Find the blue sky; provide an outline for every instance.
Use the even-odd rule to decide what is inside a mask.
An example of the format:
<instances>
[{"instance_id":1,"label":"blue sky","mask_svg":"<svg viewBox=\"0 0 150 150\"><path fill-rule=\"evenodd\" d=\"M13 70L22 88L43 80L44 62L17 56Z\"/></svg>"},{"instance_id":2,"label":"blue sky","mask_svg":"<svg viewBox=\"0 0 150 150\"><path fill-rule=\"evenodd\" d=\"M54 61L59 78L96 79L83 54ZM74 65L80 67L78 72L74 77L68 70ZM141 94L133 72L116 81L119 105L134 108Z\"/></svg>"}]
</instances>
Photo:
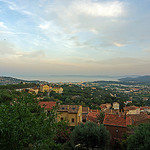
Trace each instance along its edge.
<instances>
[{"instance_id":1,"label":"blue sky","mask_svg":"<svg viewBox=\"0 0 150 150\"><path fill-rule=\"evenodd\" d=\"M0 0L0 74L12 76L33 75L64 74L115 75L141 75L150 74L150 0L80 0Z\"/></svg>"}]
</instances>

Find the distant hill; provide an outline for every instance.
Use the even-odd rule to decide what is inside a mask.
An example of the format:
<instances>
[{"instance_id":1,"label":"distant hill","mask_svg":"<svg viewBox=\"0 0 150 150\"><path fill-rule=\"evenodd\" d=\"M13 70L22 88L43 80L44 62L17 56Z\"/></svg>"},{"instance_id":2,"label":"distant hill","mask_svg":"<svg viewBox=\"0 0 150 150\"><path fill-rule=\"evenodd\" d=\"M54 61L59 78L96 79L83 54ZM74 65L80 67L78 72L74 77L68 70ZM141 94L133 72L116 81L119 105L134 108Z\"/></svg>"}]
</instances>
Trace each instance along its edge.
<instances>
[{"instance_id":1,"label":"distant hill","mask_svg":"<svg viewBox=\"0 0 150 150\"><path fill-rule=\"evenodd\" d=\"M17 84L21 82L29 83L33 83L40 84L45 83L45 81L34 80L28 81L30 80L24 80L11 77L0 76L0 85L13 84Z\"/></svg>"},{"instance_id":2,"label":"distant hill","mask_svg":"<svg viewBox=\"0 0 150 150\"><path fill-rule=\"evenodd\" d=\"M147 76L141 76L133 78L129 77L119 79L119 81L133 81L137 82L150 83L150 75L145 75Z\"/></svg>"}]
</instances>

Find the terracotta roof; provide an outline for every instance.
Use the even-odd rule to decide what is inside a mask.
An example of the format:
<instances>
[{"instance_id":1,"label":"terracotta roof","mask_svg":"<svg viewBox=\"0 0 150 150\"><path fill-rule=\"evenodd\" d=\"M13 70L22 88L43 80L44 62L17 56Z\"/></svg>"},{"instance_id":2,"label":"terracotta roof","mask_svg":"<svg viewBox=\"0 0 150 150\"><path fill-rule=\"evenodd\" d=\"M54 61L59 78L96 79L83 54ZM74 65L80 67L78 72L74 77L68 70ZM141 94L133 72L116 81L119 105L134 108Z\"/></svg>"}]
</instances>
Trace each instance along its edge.
<instances>
[{"instance_id":1,"label":"terracotta roof","mask_svg":"<svg viewBox=\"0 0 150 150\"><path fill-rule=\"evenodd\" d=\"M150 107L146 106L142 106L144 107L140 107L140 110L149 109L150 109Z\"/></svg>"},{"instance_id":2,"label":"terracotta roof","mask_svg":"<svg viewBox=\"0 0 150 150\"><path fill-rule=\"evenodd\" d=\"M87 120L90 121L97 122L97 117L100 113L100 111L93 111L95 110L91 111L88 113Z\"/></svg>"},{"instance_id":3,"label":"terracotta roof","mask_svg":"<svg viewBox=\"0 0 150 150\"><path fill-rule=\"evenodd\" d=\"M137 125L143 123L149 122L150 118L150 115L144 114L138 114L134 115L126 115L131 118L132 122L133 125Z\"/></svg>"},{"instance_id":4,"label":"terracotta roof","mask_svg":"<svg viewBox=\"0 0 150 150\"><path fill-rule=\"evenodd\" d=\"M126 106L128 107L124 107L124 111L135 110L140 107L132 106Z\"/></svg>"},{"instance_id":5,"label":"terracotta roof","mask_svg":"<svg viewBox=\"0 0 150 150\"><path fill-rule=\"evenodd\" d=\"M48 109L51 110L56 104L56 102L52 102L43 101L39 102L39 104L40 106L46 108L44 109Z\"/></svg>"},{"instance_id":6,"label":"terracotta roof","mask_svg":"<svg viewBox=\"0 0 150 150\"><path fill-rule=\"evenodd\" d=\"M74 113L78 113L79 107L79 105L60 105L58 109L59 112L63 112Z\"/></svg>"},{"instance_id":7,"label":"terracotta roof","mask_svg":"<svg viewBox=\"0 0 150 150\"><path fill-rule=\"evenodd\" d=\"M104 122L102 122L106 125L111 125L116 126L127 127L127 125L131 125L131 119L129 117L125 117L125 115L110 114L105 114Z\"/></svg>"},{"instance_id":8,"label":"terracotta roof","mask_svg":"<svg viewBox=\"0 0 150 150\"><path fill-rule=\"evenodd\" d=\"M58 111L65 112L66 111L67 113L69 105L59 105L58 110Z\"/></svg>"}]
</instances>

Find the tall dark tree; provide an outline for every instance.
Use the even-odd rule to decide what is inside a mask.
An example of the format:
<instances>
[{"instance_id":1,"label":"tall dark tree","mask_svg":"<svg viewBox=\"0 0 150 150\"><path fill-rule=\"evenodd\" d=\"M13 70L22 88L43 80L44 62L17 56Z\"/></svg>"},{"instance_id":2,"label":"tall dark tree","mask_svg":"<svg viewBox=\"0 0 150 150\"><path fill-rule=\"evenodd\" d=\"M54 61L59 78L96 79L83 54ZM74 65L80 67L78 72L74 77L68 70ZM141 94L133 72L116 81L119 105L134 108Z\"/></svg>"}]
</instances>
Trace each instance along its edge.
<instances>
[{"instance_id":1,"label":"tall dark tree","mask_svg":"<svg viewBox=\"0 0 150 150\"><path fill-rule=\"evenodd\" d=\"M100 126L93 122L87 122L86 124L82 124L78 126L76 126L71 135L71 138L75 148L76 147L78 146L78 145L82 147L85 147L86 149L93 148L91 149L98 148L104 149L108 148L109 142L109 133L104 126L104 125L101 124Z\"/></svg>"},{"instance_id":2,"label":"tall dark tree","mask_svg":"<svg viewBox=\"0 0 150 150\"><path fill-rule=\"evenodd\" d=\"M133 135L130 135L128 139L127 140L127 144L128 142L127 146L127 150L149 150L150 148L150 123L146 124L142 124L138 126Z\"/></svg>"}]
</instances>

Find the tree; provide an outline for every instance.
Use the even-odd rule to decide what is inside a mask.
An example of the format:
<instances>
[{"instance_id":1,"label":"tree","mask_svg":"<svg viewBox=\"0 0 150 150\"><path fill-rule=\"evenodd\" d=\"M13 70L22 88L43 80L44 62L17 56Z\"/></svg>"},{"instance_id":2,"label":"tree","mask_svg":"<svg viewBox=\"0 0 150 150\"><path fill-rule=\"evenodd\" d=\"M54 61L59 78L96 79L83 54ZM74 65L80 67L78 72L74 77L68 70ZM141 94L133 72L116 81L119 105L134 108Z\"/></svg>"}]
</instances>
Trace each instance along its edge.
<instances>
[{"instance_id":1,"label":"tree","mask_svg":"<svg viewBox=\"0 0 150 150\"><path fill-rule=\"evenodd\" d=\"M103 124L104 116L105 118L105 113L103 112L99 112L101 113L97 115L97 119L98 123Z\"/></svg>"},{"instance_id":2,"label":"tree","mask_svg":"<svg viewBox=\"0 0 150 150\"><path fill-rule=\"evenodd\" d=\"M69 123L63 120L57 123L57 125L56 134L54 139L56 143L63 144L69 141L70 139L70 134L71 132L69 128L68 127Z\"/></svg>"},{"instance_id":3,"label":"tree","mask_svg":"<svg viewBox=\"0 0 150 150\"><path fill-rule=\"evenodd\" d=\"M109 133L104 126L104 125L101 124L100 126L93 122L87 122L86 124L82 124L78 126L77 125L71 134L71 138L75 148L76 145L81 145L81 147L86 147L87 149L92 148L92 149L98 147L96 148L106 149L108 147L109 143Z\"/></svg>"},{"instance_id":4,"label":"tree","mask_svg":"<svg viewBox=\"0 0 150 150\"><path fill-rule=\"evenodd\" d=\"M57 146L53 139L56 132L55 112L53 109L50 113L48 117L44 110L44 109L39 106L37 101L33 95L27 93L23 93L23 95L17 97L17 99L13 99L10 104L1 103L0 108L0 146L2 150L9 149L13 150L36 149L52 149ZM56 148L59 149L59 147Z\"/></svg>"},{"instance_id":5,"label":"tree","mask_svg":"<svg viewBox=\"0 0 150 150\"><path fill-rule=\"evenodd\" d=\"M130 135L127 140L128 145L127 146L127 150L149 150L150 146L150 123L146 124L142 124L137 127L134 132L134 134Z\"/></svg>"}]
</instances>

